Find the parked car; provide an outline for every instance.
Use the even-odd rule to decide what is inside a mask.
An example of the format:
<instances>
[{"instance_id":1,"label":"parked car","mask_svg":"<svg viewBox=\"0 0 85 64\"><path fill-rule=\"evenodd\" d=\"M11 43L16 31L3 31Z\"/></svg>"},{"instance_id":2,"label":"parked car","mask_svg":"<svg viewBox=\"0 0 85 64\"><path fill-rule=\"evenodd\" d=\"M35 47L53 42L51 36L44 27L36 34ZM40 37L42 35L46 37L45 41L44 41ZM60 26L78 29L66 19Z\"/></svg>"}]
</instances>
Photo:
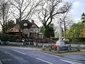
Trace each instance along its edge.
<instances>
[{"instance_id":1,"label":"parked car","mask_svg":"<svg viewBox=\"0 0 85 64\"><path fill-rule=\"evenodd\" d=\"M2 44L7 45L8 43L8 41L6 40L2 40L1 42L0 40L0 44Z\"/></svg>"}]
</instances>

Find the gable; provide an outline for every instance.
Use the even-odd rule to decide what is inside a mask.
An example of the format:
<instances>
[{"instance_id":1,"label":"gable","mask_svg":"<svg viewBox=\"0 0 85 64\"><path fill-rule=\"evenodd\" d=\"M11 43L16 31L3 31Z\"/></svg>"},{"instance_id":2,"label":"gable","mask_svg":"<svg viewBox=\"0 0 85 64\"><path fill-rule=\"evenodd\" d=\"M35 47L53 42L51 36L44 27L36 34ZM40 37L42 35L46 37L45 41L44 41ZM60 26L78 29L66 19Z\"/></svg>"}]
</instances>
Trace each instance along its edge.
<instances>
[{"instance_id":1,"label":"gable","mask_svg":"<svg viewBox=\"0 0 85 64\"><path fill-rule=\"evenodd\" d=\"M34 23L33 22L31 28L40 28Z\"/></svg>"},{"instance_id":2,"label":"gable","mask_svg":"<svg viewBox=\"0 0 85 64\"><path fill-rule=\"evenodd\" d=\"M7 33L10 32L19 32L19 25L17 23L14 27L6 31Z\"/></svg>"}]
</instances>

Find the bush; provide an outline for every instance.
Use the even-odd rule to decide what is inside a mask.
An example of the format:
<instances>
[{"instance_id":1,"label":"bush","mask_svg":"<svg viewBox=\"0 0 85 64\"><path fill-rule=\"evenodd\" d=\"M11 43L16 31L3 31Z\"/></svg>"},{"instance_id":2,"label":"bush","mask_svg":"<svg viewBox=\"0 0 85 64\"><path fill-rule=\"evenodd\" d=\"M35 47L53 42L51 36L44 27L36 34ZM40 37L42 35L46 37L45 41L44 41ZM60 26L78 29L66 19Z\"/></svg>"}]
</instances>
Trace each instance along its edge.
<instances>
[{"instance_id":1,"label":"bush","mask_svg":"<svg viewBox=\"0 0 85 64\"><path fill-rule=\"evenodd\" d=\"M16 41L19 37L11 35L4 34L3 36L1 33L0 38L0 40L5 41Z\"/></svg>"},{"instance_id":2,"label":"bush","mask_svg":"<svg viewBox=\"0 0 85 64\"><path fill-rule=\"evenodd\" d=\"M9 38L9 36L7 35L0 35L0 39L3 41L7 41Z\"/></svg>"},{"instance_id":3,"label":"bush","mask_svg":"<svg viewBox=\"0 0 85 64\"><path fill-rule=\"evenodd\" d=\"M9 39L7 40L12 41L17 41L15 40L19 39L19 37L11 35L9 35Z\"/></svg>"},{"instance_id":4,"label":"bush","mask_svg":"<svg viewBox=\"0 0 85 64\"><path fill-rule=\"evenodd\" d=\"M47 26L45 27L44 36L48 38L53 37L54 37L54 31L53 27L49 26Z\"/></svg>"},{"instance_id":5,"label":"bush","mask_svg":"<svg viewBox=\"0 0 85 64\"><path fill-rule=\"evenodd\" d=\"M72 45L73 44L85 44L85 38L77 38L73 39Z\"/></svg>"}]
</instances>

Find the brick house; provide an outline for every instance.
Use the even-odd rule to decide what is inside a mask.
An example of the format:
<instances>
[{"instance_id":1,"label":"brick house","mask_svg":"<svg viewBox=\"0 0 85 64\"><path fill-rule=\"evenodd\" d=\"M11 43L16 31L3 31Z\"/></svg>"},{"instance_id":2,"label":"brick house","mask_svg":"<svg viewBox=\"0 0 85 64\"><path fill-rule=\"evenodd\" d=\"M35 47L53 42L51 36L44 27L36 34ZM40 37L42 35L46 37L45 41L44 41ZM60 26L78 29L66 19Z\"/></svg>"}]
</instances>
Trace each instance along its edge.
<instances>
[{"instance_id":1,"label":"brick house","mask_svg":"<svg viewBox=\"0 0 85 64\"><path fill-rule=\"evenodd\" d=\"M27 20L22 20L21 24L20 24L22 29L21 30L22 36L24 36L24 38L34 41L38 39L43 38L43 36L40 32L40 31L39 27L35 24L33 20L31 22ZM18 23L14 26L14 27L8 30L7 29L7 34L11 35L10 34L12 35L19 36L19 29L20 27Z\"/></svg>"}]
</instances>

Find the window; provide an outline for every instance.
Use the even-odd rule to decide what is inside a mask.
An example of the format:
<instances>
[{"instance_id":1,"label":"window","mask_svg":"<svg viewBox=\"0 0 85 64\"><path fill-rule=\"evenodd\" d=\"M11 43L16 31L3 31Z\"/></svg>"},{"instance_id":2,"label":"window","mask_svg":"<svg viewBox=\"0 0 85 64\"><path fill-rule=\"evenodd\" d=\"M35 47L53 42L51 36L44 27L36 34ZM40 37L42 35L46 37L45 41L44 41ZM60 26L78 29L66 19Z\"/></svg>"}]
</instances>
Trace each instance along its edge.
<instances>
[{"instance_id":1,"label":"window","mask_svg":"<svg viewBox=\"0 0 85 64\"><path fill-rule=\"evenodd\" d=\"M27 23L24 23L24 26L27 26Z\"/></svg>"}]
</instances>

